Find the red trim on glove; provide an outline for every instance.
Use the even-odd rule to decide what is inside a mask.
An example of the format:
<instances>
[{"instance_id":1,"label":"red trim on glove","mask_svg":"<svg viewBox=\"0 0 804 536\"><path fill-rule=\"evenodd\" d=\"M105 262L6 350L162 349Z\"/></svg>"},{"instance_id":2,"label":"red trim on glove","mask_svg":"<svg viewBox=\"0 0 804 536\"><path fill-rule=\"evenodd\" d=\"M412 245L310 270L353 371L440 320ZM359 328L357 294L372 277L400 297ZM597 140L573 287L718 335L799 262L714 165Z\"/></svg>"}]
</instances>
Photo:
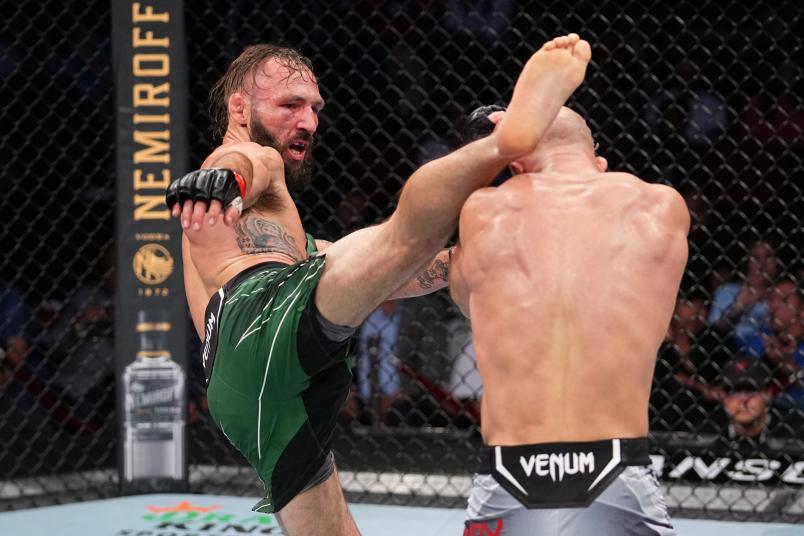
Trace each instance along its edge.
<instances>
[{"instance_id":1,"label":"red trim on glove","mask_svg":"<svg viewBox=\"0 0 804 536\"><path fill-rule=\"evenodd\" d=\"M234 176L239 186L241 196L245 201L246 193L246 183L242 176L238 173L234 171Z\"/></svg>"}]
</instances>

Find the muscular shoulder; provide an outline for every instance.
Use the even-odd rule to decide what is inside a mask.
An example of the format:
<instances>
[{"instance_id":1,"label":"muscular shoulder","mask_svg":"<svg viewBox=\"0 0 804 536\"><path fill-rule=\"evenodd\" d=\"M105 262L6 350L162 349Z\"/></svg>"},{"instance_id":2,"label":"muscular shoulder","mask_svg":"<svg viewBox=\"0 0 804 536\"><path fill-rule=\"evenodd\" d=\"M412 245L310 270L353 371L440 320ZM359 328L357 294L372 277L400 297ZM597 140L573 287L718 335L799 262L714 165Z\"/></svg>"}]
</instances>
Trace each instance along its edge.
<instances>
[{"instance_id":1,"label":"muscular shoulder","mask_svg":"<svg viewBox=\"0 0 804 536\"><path fill-rule=\"evenodd\" d=\"M464 203L461 213L461 218L481 218L490 213L492 206L499 202L500 193L497 188L488 187L479 189L471 194Z\"/></svg>"},{"instance_id":2,"label":"muscular shoulder","mask_svg":"<svg viewBox=\"0 0 804 536\"><path fill-rule=\"evenodd\" d=\"M648 197L648 202L655 214L657 218L661 218L666 224L685 233L688 232L690 224L690 217L687 205L680 193L672 187L660 184L649 184L645 183L646 196Z\"/></svg>"},{"instance_id":3,"label":"muscular shoulder","mask_svg":"<svg viewBox=\"0 0 804 536\"><path fill-rule=\"evenodd\" d=\"M216 167L217 163L228 156L239 155L249 160L253 167L269 167L281 161L281 156L275 149L252 142L235 142L233 143L225 143L214 150L205 161L202 167Z\"/></svg>"},{"instance_id":4,"label":"muscular shoulder","mask_svg":"<svg viewBox=\"0 0 804 536\"><path fill-rule=\"evenodd\" d=\"M640 211L646 216L656 221L687 232L689 228L690 217L686 203L678 191L668 185L650 183L643 181L635 175L624 173L612 173L611 175L619 186L631 194Z\"/></svg>"}]
</instances>

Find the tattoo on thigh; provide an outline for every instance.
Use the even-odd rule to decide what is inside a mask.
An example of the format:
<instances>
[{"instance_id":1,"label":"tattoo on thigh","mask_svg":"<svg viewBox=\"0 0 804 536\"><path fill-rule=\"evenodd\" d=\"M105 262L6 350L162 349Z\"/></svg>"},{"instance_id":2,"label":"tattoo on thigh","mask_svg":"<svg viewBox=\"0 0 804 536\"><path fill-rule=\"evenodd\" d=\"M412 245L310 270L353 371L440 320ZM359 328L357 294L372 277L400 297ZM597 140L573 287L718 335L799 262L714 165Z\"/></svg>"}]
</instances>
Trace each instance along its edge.
<instances>
[{"instance_id":1,"label":"tattoo on thigh","mask_svg":"<svg viewBox=\"0 0 804 536\"><path fill-rule=\"evenodd\" d=\"M439 279L447 283L449 279L449 264L439 259L433 262L429 267L418 274L417 280L421 288L426 289L432 288L435 280Z\"/></svg>"},{"instance_id":2,"label":"tattoo on thigh","mask_svg":"<svg viewBox=\"0 0 804 536\"><path fill-rule=\"evenodd\" d=\"M242 252L248 254L277 252L286 254L299 261L302 257L294 242L293 238L283 227L269 220L247 215L236 224L237 241Z\"/></svg>"}]
</instances>

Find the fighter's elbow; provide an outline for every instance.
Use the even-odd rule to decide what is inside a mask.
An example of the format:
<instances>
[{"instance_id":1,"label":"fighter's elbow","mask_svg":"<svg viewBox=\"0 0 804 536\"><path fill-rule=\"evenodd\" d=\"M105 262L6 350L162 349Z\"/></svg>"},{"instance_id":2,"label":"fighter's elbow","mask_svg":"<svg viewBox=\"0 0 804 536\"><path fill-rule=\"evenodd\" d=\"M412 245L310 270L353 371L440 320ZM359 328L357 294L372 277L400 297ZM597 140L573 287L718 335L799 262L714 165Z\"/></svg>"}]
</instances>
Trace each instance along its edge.
<instances>
[{"instance_id":1,"label":"fighter's elbow","mask_svg":"<svg viewBox=\"0 0 804 536\"><path fill-rule=\"evenodd\" d=\"M500 158L511 161L521 157L529 153L535 149L541 139L533 133L521 132L516 129L501 129L497 136L497 150Z\"/></svg>"}]
</instances>

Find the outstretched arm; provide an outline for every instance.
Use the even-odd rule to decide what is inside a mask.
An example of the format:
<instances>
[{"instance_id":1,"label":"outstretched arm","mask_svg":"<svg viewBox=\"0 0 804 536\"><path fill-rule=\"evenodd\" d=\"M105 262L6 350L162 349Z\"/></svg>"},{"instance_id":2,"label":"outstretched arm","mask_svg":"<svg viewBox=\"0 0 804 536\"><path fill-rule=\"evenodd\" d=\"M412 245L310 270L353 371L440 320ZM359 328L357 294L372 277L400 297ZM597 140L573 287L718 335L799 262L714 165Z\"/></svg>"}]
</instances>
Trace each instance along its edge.
<instances>
[{"instance_id":1,"label":"outstretched arm","mask_svg":"<svg viewBox=\"0 0 804 536\"><path fill-rule=\"evenodd\" d=\"M446 156L428 163L416 170L403 187L395 212L381 225L359 230L339 240L329 248L327 269L322 275L316 296L316 304L324 317L339 325L358 326L375 307L395 292L444 246L455 230L463 204L472 192L489 184L506 165L534 149L566 101L582 80L590 57L589 44L574 35L556 39L547 44L529 60L520 76L509 109L498 128L489 136L470 143ZM520 132L535 130L523 144L516 140ZM535 115L540 120L533 124Z\"/></svg>"},{"instance_id":2,"label":"outstretched arm","mask_svg":"<svg viewBox=\"0 0 804 536\"><path fill-rule=\"evenodd\" d=\"M429 294L446 287L449 283L450 259L452 248L440 250L432 260L427 263L407 282L393 293L389 298L393 300L421 296Z\"/></svg>"},{"instance_id":3,"label":"outstretched arm","mask_svg":"<svg viewBox=\"0 0 804 536\"><path fill-rule=\"evenodd\" d=\"M528 60L519 76L507 111L491 135L468 144L446 156L420 167L407 182L391 220L404 238L433 236L438 230L444 233L438 239L439 245L444 243L453 230L461 207L471 193L489 183L509 163L533 151L546 133L566 101L583 80L591 55L590 45L575 33L550 40Z\"/></svg>"}]
</instances>

